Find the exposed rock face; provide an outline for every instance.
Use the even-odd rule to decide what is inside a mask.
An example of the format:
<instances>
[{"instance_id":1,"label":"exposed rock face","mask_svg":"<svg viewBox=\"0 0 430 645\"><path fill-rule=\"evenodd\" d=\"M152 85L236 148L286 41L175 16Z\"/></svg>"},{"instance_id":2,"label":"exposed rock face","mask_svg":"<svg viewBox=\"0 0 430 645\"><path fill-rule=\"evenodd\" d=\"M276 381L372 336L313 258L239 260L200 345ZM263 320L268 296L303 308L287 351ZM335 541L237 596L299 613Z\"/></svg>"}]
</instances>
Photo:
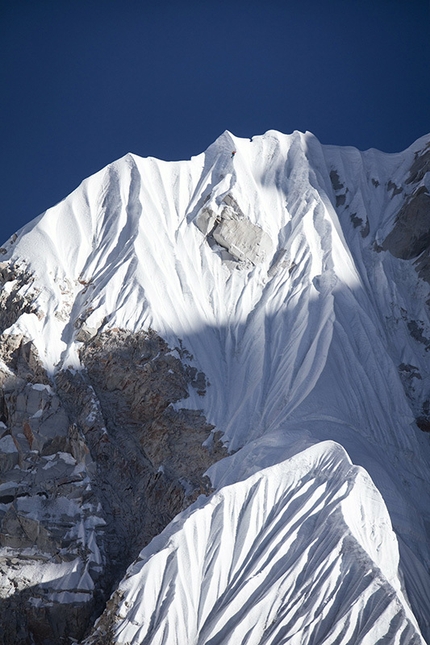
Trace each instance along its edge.
<instances>
[{"instance_id":1,"label":"exposed rock face","mask_svg":"<svg viewBox=\"0 0 430 645\"><path fill-rule=\"evenodd\" d=\"M254 265L264 260L271 250L271 245L270 240L263 230L249 222L245 220L223 219L213 232L214 239L222 246L223 246L235 257L240 260L250 260Z\"/></svg>"},{"instance_id":2,"label":"exposed rock face","mask_svg":"<svg viewBox=\"0 0 430 645\"><path fill-rule=\"evenodd\" d=\"M393 256L402 260L413 260L415 268L420 278L430 283L430 150L430 143L421 152L416 152L414 160L409 170L409 174L405 182L405 188L411 186L411 192L405 196L403 204L397 214L394 226L383 242L381 250L389 251ZM417 397L416 388L416 382L424 383L424 379L416 366L402 363L399 366L399 374L415 415L415 420L418 427L425 432L430 432L430 402L427 386L427 395L423 386L418 389L425 391ZM401 308L401 315L406 323L410 336L424 347L427 353L430 349L430 340L423 321L419 319L410 319L406 311ZM392 196L402 193L402 189L392 182L388 182L388 189L393 191Z\"/></svg>"},{"instance_id":3,"label":"exposed rock face","mask_svg":"<svg viewBox=\"0 0 430 645\"><path fill-rule=\"evenodd\" d=\"M100 531L105 523L91 486L91 475L95 469L84 440L70 421L58 396L49 384L35 381L42 369L31 347L23 367L20 354L15 364L21 369L13 371L14 359L2 367L3 418L0 443L5 451L0 464L0 585L1 589L0 612L0 641L7 644L69 642L65 635L80 638L94 609L95 586L102 569L102 558L98 545ZM23 378L24 366L28 371L27 378ZM21 340L19 348L29 346ZM31 365L38 365L34 372Z\"/></svg>"},{"instance_id":4,"label":"exposed rock face","mask_svg":"<svg viewBox=\"0 0 430 645\"><path fill-rule=\"evenodd\" d=\"M264 261L273 251L273 244L267 233L258 226L254 224L245 216L232 196L228 195L223 198L223 206L220 212L216 212L208 204L197 214L196 224L203 234L227 250L231 257L227 259L258 264Z\"/></svg>"},{"instance_id":5,"label":"exposed rock face","mask_svg":"<svg viewBox=\"0 0 430 645\"><path fill-rule=\"evenodd\" d=\"M201 395L205 394L206 380L203 374L181 360L181 348L172 351L154 332L135 334L116 329L94 337L82 346L81 359L86 368L81 373L59 372L54 382L48 378L31 343L18 336L4 336L2 345L0 447L0 641L6 645L36 644L45 645L68 643L70 638L81 639L103 607L113 588L142 548L199 494L209 492L208 480L202 475L211 464L225 454L218 437L212 437L210 449L202 446L213 430L199 411L175 409L171 405L188 396L188 386L194 386Z\"/></svg>"},{"instance_id":6,"label":"exposed rock face","mask_svg":"<svg viewBox=\"0 0 430 645\"><path fill-rule=\"evenodd\" d=\"M108 423L121 429L131 423L144 452L149 458L153 467L170 478L183 480L188 495L194 497L196 492L205 492L208 482L202 479L202 473L217 459L225 454L216 438L210 451L202 445L209 437L213 427L208 425L199 411L173 408L172 404L188 397L188 385L194 387L203 397L206 387L205 375L180 360L181 347L172 351L162 339L153 332L134 334L112 330L96 337L81 351L81 358L87 369L89 377L99 398L103 413Z\"/></svg>"},{"instance_id":7,"label":"exposed rock face","mask_svg":"<svg viewBox=\"0 0 430 645\"><path fill-rule=\"evenodd\" d=\"M415 154L415 158L409 172L409 176L405 183L412 184L416 184L422 181L427 173L430 172L430 144L427 144L421 152Z\"/></svg>"},{"instance_id":8,"label":"exposed rock face","mask_svg":"<svg viewBox=\"0 0 430 645\"><path fill-rule=\"evenodd\" d=\"M388 250L396 257L407 260L418 257L421 253L427 249L430 243L430 224L429 220L430 208L430 195L425 186L421 186L415 191L402 207L397 216L396 225L384 241L383 249Z\"/></svg>"},{"instance_id":9,"label":"exposed rock face","mask_svg":"<svg viewBox=\"0 0 430 645\"><path fill-rule=\"evenodd\" d=\"M199 493L209 493L208 480L202 475L211 464L226 454L216 435L210 450L201 445L211 434L212 429L198 411L175 409L170 405L187 396L187 385L199 384L203 377L195 369L182 363L177 350L171 351L163 340L154 333L131 334L120 330L111 330L92 339L81 351L81 359L87 370L85 376L63 372L58 375L57 382L62 399L86 438L92 454L98 465L96 487L107 521L105 546L111 570L107 572L109 586L123 574L127 565L152 538L181 510L194 500Z\"/></svg>"},{"instance_id":10,"label":"exposed rock face","mask_svg":"<svg viewBox=\"0 0 430 645\"><path fill-rule=\"evenodd\" d=\"M383 250L387 250L398 258L407 260L416 258L416 267L421 278L430 282L430 205L429 182L425 182L430 172L430 148L428 144L421 153L416 155L409 172L409 176L405 183L413 185L413 191L407 198L397 215L395 225L385 240L382 246ZM393 194L397 194L395 190Z\"/></svg>"},{"instance_id":11,"label":"exposed rock face","mask_svg":"<svg viewBox=\"0 0 430 645\"><path fill-rule=\"evenodd\" d=\"M36 313L36 310L32 304L31 290L32 284L32 276L22 268L7 262L0 262L0 303L0 333L12 325L22 313Z\"/></svg>"}]
</instances>

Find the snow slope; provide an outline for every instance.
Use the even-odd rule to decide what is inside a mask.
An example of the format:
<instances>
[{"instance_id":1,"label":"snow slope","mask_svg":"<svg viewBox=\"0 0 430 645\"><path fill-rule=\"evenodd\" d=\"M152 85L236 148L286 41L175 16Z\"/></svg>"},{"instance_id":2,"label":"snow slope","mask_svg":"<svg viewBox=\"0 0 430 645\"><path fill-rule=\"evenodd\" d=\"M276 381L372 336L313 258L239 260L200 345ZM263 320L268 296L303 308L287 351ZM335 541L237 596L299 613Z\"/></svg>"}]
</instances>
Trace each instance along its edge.
<instances>
[{"instance_id":1,"label":"snow slope","mask_svg":"<svg viewBox=\"0 0 430 645\"><path fill-rule=\"evenodd\" d=\"M402 594L397 574L398 558L396 541L384 503L365 471L352 465L342 447L331 442L323 442L286 461L259 472L243 482L226 487L181 516L144 550L136 564L131 567L118 590L121 598L112 621L115 641L119 643L145 643L179 645L184 643L215 644L245 643L252 645L283 643L306 645L313 643L337 644L389 642L422 643L415 620Z\"/></svg>"},{"instance_id":2,"label":"snow slope","mask_svg":"<svg viewBox=\"0 0 430 645\"><path fill-rule=\"evenodd\" d=\"M412 261L400 260L379 249L410 189L406 181L415 156L429 141L424 137L403 153L394 155L321 145L310 133L286 135L271 131L250 141L225 133L204 153L184 162L167 162L128 155L88 179L65 200L28 225L6 244L3 260L12 260L34 273L34 281L21 289L33 302L37 313L24 313L6 334L23 333L33 339L48 371L79 367L79 328L94 332L116 327L134 330L153 328L173 347L181 341L211 384L203 398L193 391L178 407L203 408L208 421L224 433L223 439L233 454L208 471L213 484L229 500L242 490L236 483L280 463L290 472L296 462L287 460L321 441L336 441L323 446L338 464L339 443L353 462L366 469L384 500L400 547L400 574L388 576L397 599L394 604L407 616L407 606L399 590L403 585L423 632L430 638L430 550L426 525L430 522L429 475L430 454L428 437L416 428L413 399L407 397L399 373L399 363L415 366L421 377L414 382L415 401L423 402L430 388L427 347L409 332L410 321L418 321L424 337L429 337L428 284L418 279ZM228 204L238 217L259 227L270 237L273 249L260 264L239 261L199 230L196 221L204 208L220 218ZM357 596L357 621L368 619L383 630L392 619L389 642L408 642L403 635L407 619L381 618L366 592ZM187 541L188 518L177 533L178 553ZM195 511L209 517L222 498ZM364 504L364 526L373 516L373 503ZM353 511L344 522L356 541ZM240 504L236 503L230 531L236 531ZM374 552L366 554L375 570L382 566ZM359 489L364 499L370 489L368 483ZM280 497L287 493L275 475ZM332 544L340 544L344 537L336 535ZM381 540L391 540L387 522L386 534ZM316 634L308 642L322 642ZM310 548L305 539L299 549ZM391 183L403 191L391 190Z\"/></svg>"}]
</instances>

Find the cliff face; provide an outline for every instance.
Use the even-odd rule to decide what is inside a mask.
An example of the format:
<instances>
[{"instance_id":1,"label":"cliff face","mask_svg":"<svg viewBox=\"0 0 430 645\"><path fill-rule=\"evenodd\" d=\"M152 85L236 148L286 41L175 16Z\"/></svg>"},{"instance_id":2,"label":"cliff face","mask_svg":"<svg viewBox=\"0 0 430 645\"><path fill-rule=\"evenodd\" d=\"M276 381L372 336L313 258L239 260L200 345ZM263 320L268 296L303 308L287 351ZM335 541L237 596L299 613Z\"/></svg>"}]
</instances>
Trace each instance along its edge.
<instances>
[{"instance_id":1,"label":"cliff face","mask_svg":"<svg viewBox=\"0 0 430 645\"><path fill-rule=\"evenodd\" d=\"M424 138L399 155L322 146L312 135L269 133L249 141L224 133L206 152L188 162L170 163L128 155L83 183L71 196L23 229L2 248L0 310L0 640L6 644L57 644L71 641L149 643L222 642L277 643L296 634L297 642L421 642L430 635L429 440L430 415L428 278L429 142Z\"/></svg>"},{"instance_id":2,"label":"cliff face","mask_svg":"<svg viewBox=\"0 0 430 645\"><path fill-rule=\"evenodd\" d=\"M417 265L421 276L428 281L429 273L427 264L430 241L430 235L428 217L430 210L430 195L428 175L430 171L430 144L426 144L423 150L417 151L406 181L408 188L408 193L404 202L396 216L395 225L384 241L382 246L396 257L407 260L419 258Z\"/></svg>"},{"instance_id":3,"label":"cliff face","mask_svg":"<svg viewBox=\"0 0 430 645\"><path fill-rule=\"evenodd\" d=\"M81 346L82 372L63 370L50 382L31 343L12 337L18 345L10 354L5 350L2 372L1 507L0 541L2 601L0 605L2 643L68 643L71 638L80 639L141 549L200 494L208 494L211 488L204 471L227 452L215 436L210 449L203 447L213 428L199 411L172 409L171 404L187 396L187 385L205 388L204 375L180 359L179 350L170 350L165 342L153 332L134 333L111 329Z\"/></svg>"}]
</instances>

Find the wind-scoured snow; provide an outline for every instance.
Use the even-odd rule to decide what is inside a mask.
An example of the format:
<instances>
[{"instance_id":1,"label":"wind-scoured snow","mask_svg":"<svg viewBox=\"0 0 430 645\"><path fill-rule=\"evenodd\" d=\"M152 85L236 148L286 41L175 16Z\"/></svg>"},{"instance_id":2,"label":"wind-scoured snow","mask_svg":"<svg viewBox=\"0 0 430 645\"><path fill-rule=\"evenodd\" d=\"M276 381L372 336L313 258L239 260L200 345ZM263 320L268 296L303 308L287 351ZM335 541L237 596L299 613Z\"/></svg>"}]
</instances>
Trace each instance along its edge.
<instances>
[{"instance_id":1,"label":"wind-scoured snow","mask_svg":"<svg viewBox=\"0 0 430 645\"><path fill-rule=\"evenodd\" d=\"M430 526L430 454L428 437L416 428L413 407L399 376L399 363L417 366L416 400L422 403L429 389L428 347L408 332L412 323L419 324L423 337L430 338L430 323L424 303L429 296L429 285L419 279L411 262L396 258L380 249L410 188L407 182L415 154L424 148L429 139L421 139L404 152L394 155L321 145L310 133L286 135L273 131L249 140L225 133L204 153L184 162L165 162L129 154L88 179L66 199L20 231L17 240L8 242L3 260L13 259L35 274L34 282L25 287L38 311L22 315L6 333L22 333L34 340L44 365L52 372L66 367L80 369L78 329L99 330L118 327L134 331L153 328L173 347L181 341L210 382L204 398L190 390L190 397L178 405L201 409L234 454L210 468L209 475L220 496L225 484L247 496L238 483L325 440L342 445L353 462L366 469L384 499L400 548L400 574L390 573L388 596L400 613L385 614L374 600L388 585L374 572L382 566L375 553L366 551L364 569L342 582L343 558L318 545L320 571L326 571L333 556L336 590L354 578L359 586L367 574L370 586L358 594L349 621L360 629L389 629L386 642L401 642L410 628L399 585L401 580L422 630L430 636L430 549L426 526ZM196 220L204 207L220 218L227 204L234 204L239 217L263 229L274 247L261 263L238 262L197 227ZM348 536L363 547L352 524L357 521L351 501L351 512L342 515L346 530L325 538L338 546ZM187 542L186 525L176 535L178 554ZM196 512L208 518L223 496ZM311 536L294 547L304 554L311 548ZM238 531L239 501L230 526L225 531ZM363 527L374 514L363 501ZM234 620L225 606L219 620ZM316 634L301 642L325 643ZM294 605L292 589L281 592ZM362 497L374 488L359 486ZM383 540L391 540L388 522ZM250 615L239 624L252 626ZM201 539L197 528L193 540ZM282 485L276 494L286 494ZM288 460L282 468L293 468Z\"/></svg>"},{"instance_id":2,"label":"wind-scoured snow","mask_svg":"<svg viewBox=\"0 0 430 645\"><path fill-rule=\"evenodd\" d=\"M165 645L246 643L250 645L289 643L293 645L327 644L423 643L413 615L402 594L397 573L398 559L397 544L383 500L365 471L352 465L345 452L337 443L323 442L298 454L289 460L259 472L243 482L225 487L208 501L204 500L174 522L142 552L138 561L128 571L118 590L121 599L110 617L113 637L117 643Z\"/></svg>"}]
</instances>

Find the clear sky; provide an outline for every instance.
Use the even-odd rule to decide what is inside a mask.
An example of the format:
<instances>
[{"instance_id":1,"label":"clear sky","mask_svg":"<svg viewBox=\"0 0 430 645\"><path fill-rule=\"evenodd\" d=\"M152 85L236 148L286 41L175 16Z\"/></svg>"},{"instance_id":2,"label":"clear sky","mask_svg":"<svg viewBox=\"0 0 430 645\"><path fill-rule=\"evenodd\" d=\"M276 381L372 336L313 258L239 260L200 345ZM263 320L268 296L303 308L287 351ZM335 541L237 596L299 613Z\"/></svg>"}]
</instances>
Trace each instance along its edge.
<instances>
[{"instance_id":1,"label":"clear sky","mask_svg":"<svg viewBox=\"0 0 430 645\"><path fill-rule=\"evenodd\" d=\"M378 148L387 152L400 151L430 130L430 0L0 0L0 168L1 186L0 243L28 221L66 196L86 177L130 151L143 156L153 156L167 160L186 159L205 150L226 128L238 136L250 137L273 128L285 132L310 130L324 143Z\"/></svg>"}]
</instances>

